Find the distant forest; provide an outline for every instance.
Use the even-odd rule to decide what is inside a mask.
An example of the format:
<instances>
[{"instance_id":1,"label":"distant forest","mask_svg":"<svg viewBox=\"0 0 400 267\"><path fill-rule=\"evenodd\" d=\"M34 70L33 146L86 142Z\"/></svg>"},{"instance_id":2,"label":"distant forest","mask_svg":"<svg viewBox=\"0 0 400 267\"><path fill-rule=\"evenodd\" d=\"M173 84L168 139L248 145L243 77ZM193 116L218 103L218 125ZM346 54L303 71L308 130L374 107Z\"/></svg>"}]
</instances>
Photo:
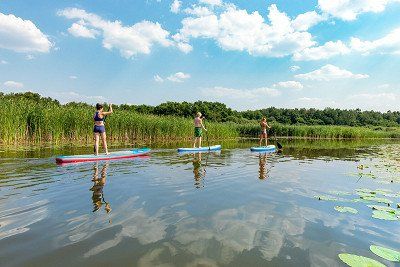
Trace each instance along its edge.
<instances>
[{"instance_id":1,"label":"distant forest","mask_svg":"<svg viewBox=\"0 0 400 267\"><path fill-rule=\"evenodd\" d=\"M315 109L307 109L303 108L299 109L291 109L270 107L265 109L242 111L236 111L219 102L212 102L198 101L193 103L185 102L167 102L156 106L144 105L129 105L125 104L119 105L113 105L115 111L122 110L136 112L142 114L150 114L162 116L168 115L182 117L193 117L196 112L201 111L207 120L218 122L226 122L245 123L259 120L265 116L271 122L278 122L282 124L299 125L332 125L355 126L379 126L388 127L399 126L400 122L400 112L396 111L389 111L384 113L375 111L361 111L360 109L350 110L346 110L327 108L323 110ZM10 100L27 100L38 104L49 105L61 105L58 101L50 98L41 97L39 94L29 92L25 93L17 93L5 94L0 92L0 102L5 99ZM78 103L72 102L64 105L71 107L75 106L93 108L91 105L84 103Z\"/></svg>"}]
</instances>

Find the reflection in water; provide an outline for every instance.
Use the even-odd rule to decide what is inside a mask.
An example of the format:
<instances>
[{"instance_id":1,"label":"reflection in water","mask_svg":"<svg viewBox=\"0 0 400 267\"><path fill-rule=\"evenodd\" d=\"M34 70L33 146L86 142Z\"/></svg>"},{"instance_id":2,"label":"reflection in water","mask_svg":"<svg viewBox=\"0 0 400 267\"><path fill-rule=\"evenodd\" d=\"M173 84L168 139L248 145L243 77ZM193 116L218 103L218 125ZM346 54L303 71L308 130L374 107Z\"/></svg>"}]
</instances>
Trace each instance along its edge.
<instances>
[{"instance_id":1,"label":"reflection in water","mask_svg":"<svg viewBox=\"0 0 400 267\"><path fill-rule=\"evenodd\" d=\"M103 204L105 204L105 208L104 209L108 214L111 210L110 204L106 201L105 201L103 189L106 183L107 167L108 169L109 164L108 162L104 163L103 168L102 166L100 177L99 176L99 172L98 163L97 161L94 165L93 170L94 170L93 175L93 185L90 190L93 191L92 197L93 205L93 212L97 211L101 208Z\"/></svg>"},{"instance_id":2,"label":"reflection in water","mask_svg":"<svg viewBox=\"0 0 400 267\"><path fill-rule=\"evenodd\" d=\"M267 167L267 153L259 153L259 178L260 180L264 180L264 179L268 178L269 173L269 169Z\"/></svg>"},{"instance_id":3,"label":"reflection in water","mask_svg":"<svg viewBox=\"0 0 400 267\"><path fill-rule=\"evenodd\" d=\"M195 179L194 185L196 188L200 188L204 187L203 180L205 176L206 172L206 169L208 161L208 157L210 153L207 153L207 156L205 166L202 165L202 153L200 152L193 154L193 165L194 181Z\"/></svg>"}]
</instances>

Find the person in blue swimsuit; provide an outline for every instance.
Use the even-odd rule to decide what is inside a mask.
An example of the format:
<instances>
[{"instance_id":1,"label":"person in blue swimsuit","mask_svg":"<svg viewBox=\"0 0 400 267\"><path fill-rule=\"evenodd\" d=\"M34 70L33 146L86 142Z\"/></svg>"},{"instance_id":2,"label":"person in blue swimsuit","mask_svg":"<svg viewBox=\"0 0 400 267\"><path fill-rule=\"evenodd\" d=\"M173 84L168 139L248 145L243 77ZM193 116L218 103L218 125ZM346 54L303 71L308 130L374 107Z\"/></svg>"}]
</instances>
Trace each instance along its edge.
<instances>
[{"instance_id":1,"label":"person in blue swimsuit","mask_svg":"<svg viewBox=\"0 0 400 267\"><path fill-rule=\"evenodd\" d=\"M107 155L109 154L107 146L106 137L105 126L104 124L105 116L113 113L112 104L109 105L109 111L107 112L103 111L103 105L98 103L97 105L96 103L96 112L94 116L94 124L95 122L93 133L94 131L95 144L94 148L94 152L96 156L98 155L99 145L99 140L101 136L103 147Z\"/></svg>"}]
</instances>

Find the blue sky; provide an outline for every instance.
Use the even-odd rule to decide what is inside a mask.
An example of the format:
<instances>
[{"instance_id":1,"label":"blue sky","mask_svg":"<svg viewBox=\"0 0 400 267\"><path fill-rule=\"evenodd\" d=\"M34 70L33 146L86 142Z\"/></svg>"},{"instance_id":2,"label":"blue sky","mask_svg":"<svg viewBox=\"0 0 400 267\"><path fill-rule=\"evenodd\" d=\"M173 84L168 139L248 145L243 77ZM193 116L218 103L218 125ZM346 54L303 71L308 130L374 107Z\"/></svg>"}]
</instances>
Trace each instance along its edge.
<instances>
[{"instance_id":1,"label":"blue sky","mask_svg":"<svg viewBox=\"0 0 400 267\"><path fill-rule=\"evenodd\" d=\"M64 1L2 0L0 4L0 87L3 92L33 91L56 98L63 102L73 101L126 103L135 104L157 104L168 101L191 101L202 100L223 102L235 109L241 110L268 107L306 107L323 108L327 107L373 109L382 111L391 110L400 110L400 78L398 71L400 60L400 0L295 1L287 0L268 1L264 0L240 1L205 0L188 1L168 0L141 0Z\"/></svg>"}]
</instances>

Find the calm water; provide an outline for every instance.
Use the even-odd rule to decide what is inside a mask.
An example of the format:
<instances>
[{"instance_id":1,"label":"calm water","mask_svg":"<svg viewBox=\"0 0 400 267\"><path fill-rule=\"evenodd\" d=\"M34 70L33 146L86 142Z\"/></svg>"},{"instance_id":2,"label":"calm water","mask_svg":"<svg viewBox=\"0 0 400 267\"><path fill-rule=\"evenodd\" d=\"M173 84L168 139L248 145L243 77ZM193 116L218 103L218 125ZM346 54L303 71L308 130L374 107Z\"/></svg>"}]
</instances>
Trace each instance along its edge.
<instances>
[{"instance_id":1,"label":"calm water","mask_svg":"<svg viewBox=\"0 0 400 267\"><path fill-rule=\"evenodd\" d=\"M173 149L157 149L148 157L129 160L57 166L51 155L56 152L0 154L0 266L294 266L343 266L337 255L344 252L370 257L390 266L395 265L372 254L368 248L372 244L400 249L400 221L385 221L371 218L372 211L365 203L320 201L314 195L332 195L332 189L351 193L339 198L357 199L356 188L389 189L394 192L400 192L399 175L396 170L396 153L385 153L399 150L397 144L354 147L347 149L332 149L328 146L303 144L286 148L282 154L257 154L244 149L250 145L241 143L237 148L226 149L219 153L179 154ZM333 209L336 204L357 208L358 214L340 213ZM356 168L361 164L368 168L361 170ZM64 154L72 154L77 150L68 150ZM398 204L400 199L392 198Z\"/></svg>"}]
</instances>

